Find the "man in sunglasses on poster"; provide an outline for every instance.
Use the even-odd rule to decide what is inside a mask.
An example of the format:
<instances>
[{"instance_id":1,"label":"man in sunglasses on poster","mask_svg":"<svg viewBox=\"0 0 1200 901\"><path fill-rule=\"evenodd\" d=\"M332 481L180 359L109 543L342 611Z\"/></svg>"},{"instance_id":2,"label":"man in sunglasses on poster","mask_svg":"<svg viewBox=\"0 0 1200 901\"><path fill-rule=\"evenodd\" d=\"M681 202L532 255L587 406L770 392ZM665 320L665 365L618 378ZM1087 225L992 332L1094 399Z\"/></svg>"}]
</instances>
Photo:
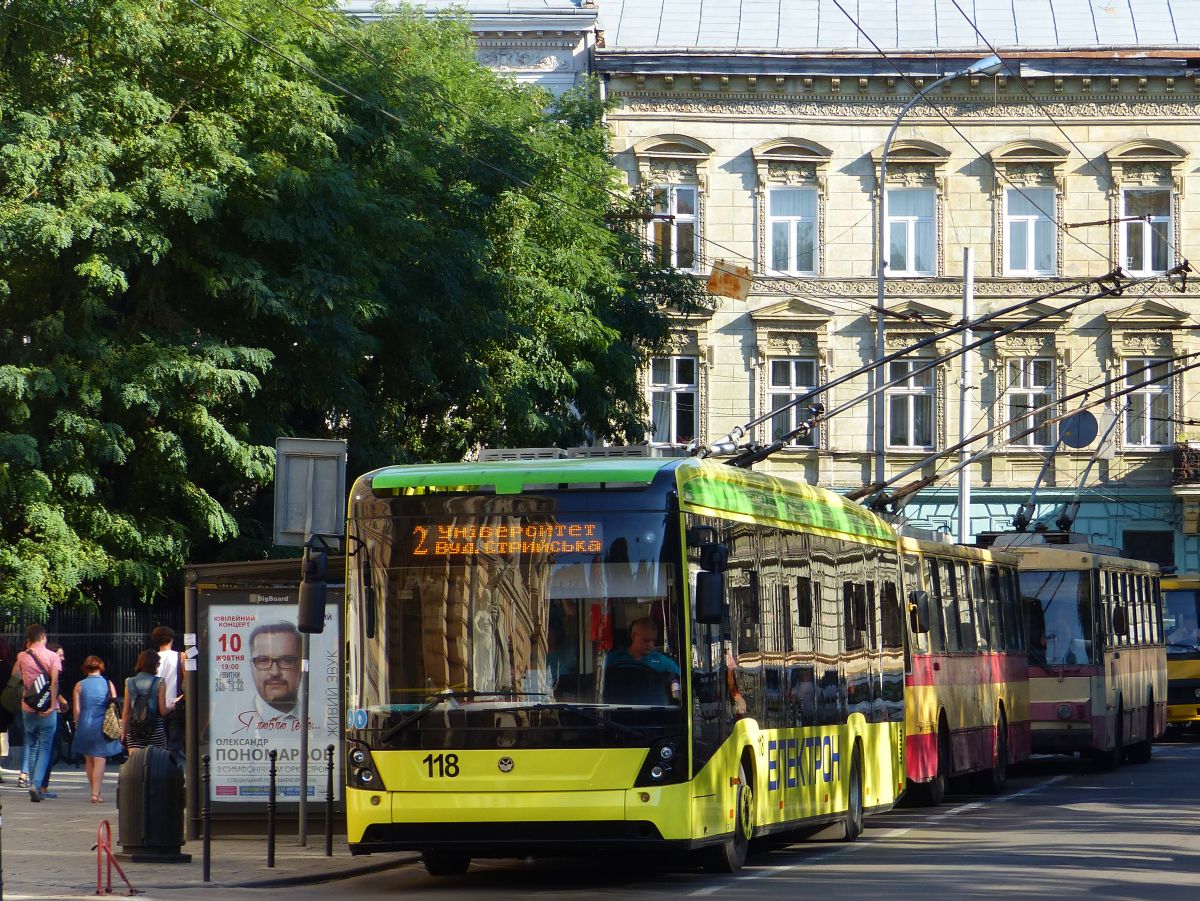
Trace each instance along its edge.
<instances>
[{"instance_id":1,"label":"man in sunglasses on poster","mask_svg":"<svg viewBox=\"0 0 1200 901\"><path fill-rule=\"evenodd\" d=\"M301 676L302 646L301 635L295 626L285 621L258 625L250 634L248 643L256 693L255 703L259 724L284 723L295 723L298 730L299 715L297 710L298 690Z\"/></svg>"}]
</instances>

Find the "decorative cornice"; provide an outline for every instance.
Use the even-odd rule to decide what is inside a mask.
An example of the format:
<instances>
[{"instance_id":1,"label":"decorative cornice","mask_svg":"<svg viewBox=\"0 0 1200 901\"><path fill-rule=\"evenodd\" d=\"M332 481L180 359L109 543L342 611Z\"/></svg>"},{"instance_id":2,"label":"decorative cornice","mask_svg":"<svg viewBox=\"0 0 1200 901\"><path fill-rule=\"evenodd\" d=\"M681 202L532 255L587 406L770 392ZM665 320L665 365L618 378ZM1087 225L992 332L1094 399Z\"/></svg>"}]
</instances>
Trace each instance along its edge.
<instances>
[{"instance_id":1,"label":"decorative cornice","mask_svg":"<svg viewBox=\"0 0 1200 901\"><path fill-rule=\"evenodd\" d=\"M486 46L480 48L476 55L477 61L482 65L496 72L535 71L567 71L571 66L571 61L557 54L538 49L500 49Z\"/></svg>"},{"instance_id":2,"label":"decorative cornice","mask_svg":"<svg viewBox=\"0 0 1200 901\"><path fill-rule=\"evenodd\" d=\"M754 93L723 92L627 91L615 90L610 94L622 103L615 114L657 114L777 118L862 119L894 120L904 106L905 98L883 95L864 95L851 99L840 95L795 97L766 97ZM1200 100L1181 99L1177 94L1165 94L1160 97L1142 96L1136 99L1120 95L1065 97L1061 95L1036 102L1017 100L998 102L985 98L938 98L934 100L939 110L949 118L966 120L1043 119L1048 115L1058 119L1086 119L1103 120L1145 118L1174 120L1200 117ZM915 110L906 117L906 122L923 120L940 121L936 116Z\"/></svg>"},{"instance_id":3,"label":"decorative cornice","mask_svg":"<svg viewBox=\"0 0 1200 901\"><path fill-rule=\"evenodd\" d=\"M754 279L752 293L756 295L771 295L794 296L817 300L824 296L834 300L847 297L876 298L876 279L836 279L794 278L761 276ZM1071 284L1078 284L1079 279L1055 277L1043 279L977 278L974 284L976 297L1034 297ZM962 279L934 278L892 278L885 284L885 298L962 297ZM1149 283L1146 287L1148 296L1179 297L1175 289L1163 283ZM1188 280L1185 296L1200 296L1200 280Z\"/></svg>"}]
</instances>

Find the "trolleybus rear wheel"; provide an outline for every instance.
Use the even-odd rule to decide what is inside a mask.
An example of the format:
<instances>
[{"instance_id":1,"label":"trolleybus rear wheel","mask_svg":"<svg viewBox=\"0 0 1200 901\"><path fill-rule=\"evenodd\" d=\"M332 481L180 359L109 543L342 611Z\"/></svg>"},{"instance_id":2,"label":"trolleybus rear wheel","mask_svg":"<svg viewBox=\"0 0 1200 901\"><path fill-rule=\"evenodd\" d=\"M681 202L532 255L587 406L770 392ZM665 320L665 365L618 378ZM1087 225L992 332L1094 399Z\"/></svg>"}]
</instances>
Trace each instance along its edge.
<instances>
[{"instance_id":1,"label":"trolleybus rear wheel","mask_svg":"<svg viewBox=\"0 0 1200 901\"><path fill-rule=\"evenodd\" d=\"M751 839L754 833L755 803L753 788L749 783L744 765L739 768L738 788L735 799L735 820L733 833L719 845L706 849L703 864L708 872L733 873L741 869L746 859Z\"/></svg>"},{"instance_id":2,"label":"trolleybus rear wheel","mask_svg":"<svg viewBox=\"0 0 1200 901\"><path fill-rule=\"evenodd\" d=\"M466 872L471 862L471 856L464 854L433 849L429 849L422 852L422 860L427 873L432 876L445 876L460 875Z\"/></svg>"},{"instance_id":3,"label":"trolleybus rear wheel","mask_svg":"<svg viewBox=\"0 0 1200 901\"><path fill-rule=\"evenodd\" d=\"M861 753L860 748L856 744L852 758L848 791L848 806L845 818L845 841L850 842L855 841L864 830L864 810L863 787Z\"/></svg>"}]
</instances>

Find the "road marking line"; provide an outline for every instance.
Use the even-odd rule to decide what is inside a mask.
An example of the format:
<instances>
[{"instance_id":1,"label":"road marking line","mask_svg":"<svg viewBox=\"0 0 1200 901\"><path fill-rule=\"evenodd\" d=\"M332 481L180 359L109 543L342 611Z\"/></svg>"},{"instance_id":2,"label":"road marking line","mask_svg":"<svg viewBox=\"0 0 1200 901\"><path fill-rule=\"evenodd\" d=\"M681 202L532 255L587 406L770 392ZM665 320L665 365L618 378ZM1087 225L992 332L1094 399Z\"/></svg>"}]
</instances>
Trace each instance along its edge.
<instances>
[{"instance_id":1,"label":"road marking line","mask_svg":"<svg viewBox=\"0 0 1200 901\"><path fill-rule=\"evenodd\" d=\"M729 880L689 893L694 897L707 896L726 888L734 887L740 884L766 878L819 862L831 857L862 850L882 841L902 836L915 829L930 825L960 814L987 807L988 801L973 801L958 805L922 820L919 826L897 827L869 840L860 841L813 855L791 864L761 868ZM995 798L995 802L1005 802L1030 795L1070 778L1072 774L1060 774L1037 784L1015 792Z\"/></svg>"}]
</instances>

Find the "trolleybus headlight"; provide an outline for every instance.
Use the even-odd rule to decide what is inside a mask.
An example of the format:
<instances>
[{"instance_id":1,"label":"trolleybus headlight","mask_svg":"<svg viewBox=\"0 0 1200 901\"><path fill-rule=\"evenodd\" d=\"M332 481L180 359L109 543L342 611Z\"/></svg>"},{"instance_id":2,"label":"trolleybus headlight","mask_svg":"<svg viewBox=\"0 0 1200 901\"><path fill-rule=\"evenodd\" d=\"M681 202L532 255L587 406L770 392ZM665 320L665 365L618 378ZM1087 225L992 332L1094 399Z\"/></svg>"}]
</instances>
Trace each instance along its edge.
<instances>
[{"instance_id":1,"label":"trolleybus headlight","mask_svg":"<svg viewBox=\"0 0 1200 901\"><path fill-rule=\"evenodd\" d=\"M1060 720L1068 720L1072 718L1073 710L1072 705L1065 703L1058 705L1057 714Z\"/></svg>"},{"instance_id":2,"label":"trolleybus headlight","mask_svg":"<svg viewBox=\"0 0 1200 901\"><path fill-rule=\"evenodd\" d=\"M354 766L361 767L367 763L368 757L367 752L361 748L354 748L350 753L350 758L351 762Z\"/></svg>"},{"instance_id":3,"label":"trolleybus headlight","mask_svg":"<svg viewBox=\"0 0 1200 901\"><path fill-rule=\"evenodd\" d=\"M364 769L359 772L358 777L361 784L365 786L372 784L375 779L375 775L373 771L368 769Z\"/></svg>"},{"instance_id":4,"label":"trolleybus headlight","mask_svg":"<svg viewBox=\"0 0 1200 901\"><path fill-rule=\"evenodd\" d=\"M650 778L655 781L662 781L665 777L668 771L661 766L652 766L649 772Z\"/></svg>"},{"instance_id":5,"label":"trolleybus headlight","mask_svg":"<svg viewBox=\"0 0 1200 901\"><path fill-rule=\"evenodd\" d=\"M660 758L664 761L671 761L675 756L675 750L673 746L669 744L665 744L660 748L659 753Z\"/></svg>"}]
</instances>

